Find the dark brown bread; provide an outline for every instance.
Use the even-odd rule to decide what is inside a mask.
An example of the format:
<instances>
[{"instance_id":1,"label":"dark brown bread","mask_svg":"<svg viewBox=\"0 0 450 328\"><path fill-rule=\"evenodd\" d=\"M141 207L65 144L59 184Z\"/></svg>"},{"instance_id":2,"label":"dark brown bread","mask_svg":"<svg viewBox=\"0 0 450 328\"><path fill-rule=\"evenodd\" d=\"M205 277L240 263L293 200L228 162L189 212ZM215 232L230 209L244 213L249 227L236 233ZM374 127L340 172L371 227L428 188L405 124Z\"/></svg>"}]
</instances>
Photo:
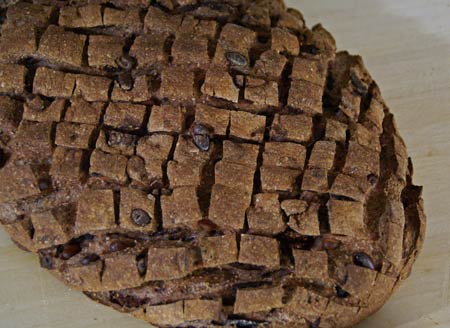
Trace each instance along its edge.
<instances>
[{"instance_id":1,"label":"dark brown bread","mask_svg":"<svg viewBox=\"0 0 450 328\"><path fill-rule=\"evenodd\" d=\"M320 25L308 30L300 13L275 0L45 1L14 3L1 9L0 71L0 220L13 239L21 248L38 253L41 265L70 286L99 302L162 327L350 327L379 309L403 279L408 276L424 238L425 222L420 188L412 184L412 165L393 118L360 57L337 51L333 37Z\"/></svg>"}]
</instances>

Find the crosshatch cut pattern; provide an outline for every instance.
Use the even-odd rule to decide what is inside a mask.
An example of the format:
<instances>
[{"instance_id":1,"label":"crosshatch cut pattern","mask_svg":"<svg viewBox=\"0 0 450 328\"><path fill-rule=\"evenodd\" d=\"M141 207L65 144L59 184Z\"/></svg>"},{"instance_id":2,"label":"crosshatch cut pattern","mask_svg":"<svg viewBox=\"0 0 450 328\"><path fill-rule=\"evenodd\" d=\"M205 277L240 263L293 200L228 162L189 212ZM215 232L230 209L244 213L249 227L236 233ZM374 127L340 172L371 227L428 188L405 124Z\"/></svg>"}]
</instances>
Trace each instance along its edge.
<instances>
[{"instance_id":1,"label":"crosshatch cut pattern","mask_svg":"<svg viewBox=\"0 0 450 328\"><path fill-rule=\"evenodd\" d=\"M378 309L407 276L423 241L425 221L420 188L412 184L413 168L393 117L360 57L337 51L334 39L320 24L308 30L300 13L275 0L247 1L239 0L81 1L54 1L21 2L1 9L0 64L0 221L20 248L38 253L41 265L68 285L99 302L162 327L264 326L279 327L345 327L355 324Z\"/></svg>"}]
</instances>

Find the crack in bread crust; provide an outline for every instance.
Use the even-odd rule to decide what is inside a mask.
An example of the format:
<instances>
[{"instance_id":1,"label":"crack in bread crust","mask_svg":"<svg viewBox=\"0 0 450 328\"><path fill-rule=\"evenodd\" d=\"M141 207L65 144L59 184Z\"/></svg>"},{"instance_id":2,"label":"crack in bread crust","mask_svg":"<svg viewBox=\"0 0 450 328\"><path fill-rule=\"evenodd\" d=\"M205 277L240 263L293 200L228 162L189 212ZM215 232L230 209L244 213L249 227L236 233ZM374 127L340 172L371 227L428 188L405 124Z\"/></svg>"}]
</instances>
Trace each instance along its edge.
<instances>
[{"instance_id":1,"label":"crack in bread crust","mask_svg":"<svg viewBox=\"0 0 450 328\"><path fill-rule=\"evenodd\" d=\"M71 1L39 0L18 2L0 7L0 221L18 247L38 254L41 265L62 281L96 301L163 327L293 327L344 327L353 326L380 308L402 281L407 278L423 242L425 230L422 189L412 183L413 167L395 121L360 57L337 51L334 39L320 24L308 30L300 12L286 8L281 0L156 0Z\"/></svg>"}]
</instances>

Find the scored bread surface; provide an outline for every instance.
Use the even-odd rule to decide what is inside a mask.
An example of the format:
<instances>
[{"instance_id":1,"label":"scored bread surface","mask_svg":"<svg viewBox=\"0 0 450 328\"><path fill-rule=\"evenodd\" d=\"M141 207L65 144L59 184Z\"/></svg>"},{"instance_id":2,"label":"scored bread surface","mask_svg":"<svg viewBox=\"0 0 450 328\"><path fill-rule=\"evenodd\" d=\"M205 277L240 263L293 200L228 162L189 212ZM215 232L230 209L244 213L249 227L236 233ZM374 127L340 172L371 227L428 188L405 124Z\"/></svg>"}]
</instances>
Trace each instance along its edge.
<instances>
[{"instance_id":1,"label":"scored bread surface","mask_svg":"<svg viewBox=\"0 0 450 328\"><path fill-rule=\"evenodd\" d=\"M161 327L351 327L380 308L408 274L424 239L425 221L420 188L412 184L413 167L394 119L360 57L337 51L334 39L320 24L308 30L301 13L276 0L44 1L14 1L0 9L0 221L17 246L39 254L40 264L70 287L84 292L90 298Z\"/></svg>"}]
</instances>

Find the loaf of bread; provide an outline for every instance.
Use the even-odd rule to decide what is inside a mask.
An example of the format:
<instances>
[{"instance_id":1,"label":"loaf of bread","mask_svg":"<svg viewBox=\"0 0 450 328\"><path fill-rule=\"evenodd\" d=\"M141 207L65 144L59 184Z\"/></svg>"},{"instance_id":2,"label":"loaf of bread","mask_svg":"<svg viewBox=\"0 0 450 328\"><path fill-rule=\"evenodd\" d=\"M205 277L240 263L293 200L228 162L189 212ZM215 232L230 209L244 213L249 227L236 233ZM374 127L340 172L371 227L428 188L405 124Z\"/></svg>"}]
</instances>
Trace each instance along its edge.
<instances>
[{"instance_id":1,"label":"loaf of bread","mask_svg":"<svg viewBox=\"0 0 450 328\"><path fill-rule=\"evenodd\" d=\"M41 265L73 289L78 289L94 300L137 317L159 327L273 327L322 328L351 327L379 309L407 276L423 242L425 224L420 188L412 183L413 167L393 117L360 57L337 51L333 37L320 24L309 30L300 12L286 8L282 0L77 0L73 1L37 0L13 2L0 10L0 221L19 247L38 254Z\"/></svg>"}]
</instances>

